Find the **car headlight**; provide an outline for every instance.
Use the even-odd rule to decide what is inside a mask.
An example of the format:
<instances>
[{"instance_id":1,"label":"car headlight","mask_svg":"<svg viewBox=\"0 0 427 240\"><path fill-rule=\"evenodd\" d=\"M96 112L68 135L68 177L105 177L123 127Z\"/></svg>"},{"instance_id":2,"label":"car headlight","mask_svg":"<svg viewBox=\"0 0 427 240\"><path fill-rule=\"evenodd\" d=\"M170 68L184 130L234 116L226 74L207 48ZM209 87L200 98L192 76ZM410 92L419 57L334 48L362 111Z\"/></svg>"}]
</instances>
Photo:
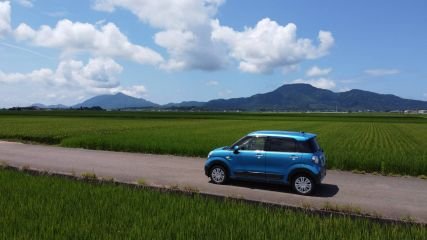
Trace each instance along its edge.
<instances>
[{"instance_id":1,"label":"car headlight","mask_svg":"<svg viewBox=\"0 0 427 240\"><path fill-rule=\"evenodd\" d=\"M209 152L208 157L209 159L212 154L212 152L213 151Z\"/></svg>"}]
</instances>

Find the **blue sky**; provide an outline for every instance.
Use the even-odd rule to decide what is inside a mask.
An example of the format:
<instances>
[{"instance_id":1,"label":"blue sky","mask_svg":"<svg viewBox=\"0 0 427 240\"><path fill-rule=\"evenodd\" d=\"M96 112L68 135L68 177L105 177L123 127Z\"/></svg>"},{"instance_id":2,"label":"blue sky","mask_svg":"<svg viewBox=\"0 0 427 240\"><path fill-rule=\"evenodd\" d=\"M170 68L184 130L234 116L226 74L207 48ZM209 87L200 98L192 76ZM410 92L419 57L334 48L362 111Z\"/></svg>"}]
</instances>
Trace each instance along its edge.
<instances>
[{"instance_id":1,"label":"blue sky","mask_svg":"<svg viewBox=\"0 0 427 240\"><path fill-rule=\"evenodd\" d=\"M268 1L218 0L158 0L96 0L90 1L28 0L0 1L0 107L27 105L37 102L48 104L61 103L71 105L96 95L122 92L158 103L178 102L191 100L204 101L217 98L241 97L273 90L282 84L302 82L337 92L356 88L383 93L390 93L407 98L427 100L427 2L422 0L406 1L319 1L297 0L293 1L273 0Z\"/></svg>"}]
</instances>

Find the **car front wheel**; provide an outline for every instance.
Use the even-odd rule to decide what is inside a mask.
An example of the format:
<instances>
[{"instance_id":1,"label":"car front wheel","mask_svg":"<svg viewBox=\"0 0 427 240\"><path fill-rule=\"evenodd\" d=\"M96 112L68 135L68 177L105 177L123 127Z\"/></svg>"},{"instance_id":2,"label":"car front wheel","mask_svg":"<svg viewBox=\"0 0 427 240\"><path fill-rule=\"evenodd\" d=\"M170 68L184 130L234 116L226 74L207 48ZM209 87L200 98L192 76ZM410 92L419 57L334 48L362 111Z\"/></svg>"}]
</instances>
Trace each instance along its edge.
<instances>
[{"instance_id":1,"label":"car front wheel","mask_svg":"<svg viewBox=\"0 0 427 240\"><path fill-rule=\"evenodd\" d=\"M219 165L216 165L211 168L209 175L213 183L218 184L224 184L227 180L227 173L225 168Z\"/></svg>"},{"instance_id":2,"label":"car front wheel","mask_svg":"<svg viewBox=\"0 0 427 240\"><path fill-rule=\"evenodd\" d=\"M292 187L294 191L298 194L303 195L311 195L313 192L315 188L315 184L312 178L309 176L305 174L297 174L293 179L292 183Z\"/></svg>"}]
</instances>

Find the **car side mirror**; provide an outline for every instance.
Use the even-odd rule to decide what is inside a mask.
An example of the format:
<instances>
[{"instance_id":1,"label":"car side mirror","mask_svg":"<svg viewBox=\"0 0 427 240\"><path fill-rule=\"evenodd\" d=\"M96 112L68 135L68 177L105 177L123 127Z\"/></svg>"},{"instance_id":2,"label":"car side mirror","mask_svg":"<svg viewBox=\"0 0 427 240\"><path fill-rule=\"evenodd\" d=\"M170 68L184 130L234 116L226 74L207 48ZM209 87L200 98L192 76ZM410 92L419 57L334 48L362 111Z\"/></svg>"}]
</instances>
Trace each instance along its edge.
<instances>
[{"instance_id":1,"label":"car side mirror","mask_svg":"<svg viewBox=\"0 0 427 240\"><path fill-rule=\"evenodd\" d=\"M239 146L235 145L233 148L234 153L236 153L236 155L239 151Z\"/></svg>"}]
</instances>

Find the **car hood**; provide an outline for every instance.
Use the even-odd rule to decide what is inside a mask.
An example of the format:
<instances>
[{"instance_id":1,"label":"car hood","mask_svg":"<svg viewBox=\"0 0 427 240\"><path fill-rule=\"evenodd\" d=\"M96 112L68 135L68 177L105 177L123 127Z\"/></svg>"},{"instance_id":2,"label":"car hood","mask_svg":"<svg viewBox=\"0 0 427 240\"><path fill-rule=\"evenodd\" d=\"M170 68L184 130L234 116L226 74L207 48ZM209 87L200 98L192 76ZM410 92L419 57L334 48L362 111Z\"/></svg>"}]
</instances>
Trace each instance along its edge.
<instances>
[{"instance_id":1,"label":"car hood","mask_svg":"<svg viewBox=\"0 0 427 240\"><path fill-rule=\"evenodd\" d=\"M222 147L221 147L214 149L210 152L208 156L210 157L215 156L221 156L225 154L227 154L225 153L229 151L223 151L229 148L228 146L224 146Z\"/></svg>"},{"instance_id":2,"label":"car hood","mask_svg":"<svg viewBox=\"0 0 427 240\"><path fill-rule=\"evenodd\" d=\"M229 146L222 146L224 147L220 147L213 150L211 151L217 151L226 150L224 149L229 148Z\"/></svg>"}]
</instances>

